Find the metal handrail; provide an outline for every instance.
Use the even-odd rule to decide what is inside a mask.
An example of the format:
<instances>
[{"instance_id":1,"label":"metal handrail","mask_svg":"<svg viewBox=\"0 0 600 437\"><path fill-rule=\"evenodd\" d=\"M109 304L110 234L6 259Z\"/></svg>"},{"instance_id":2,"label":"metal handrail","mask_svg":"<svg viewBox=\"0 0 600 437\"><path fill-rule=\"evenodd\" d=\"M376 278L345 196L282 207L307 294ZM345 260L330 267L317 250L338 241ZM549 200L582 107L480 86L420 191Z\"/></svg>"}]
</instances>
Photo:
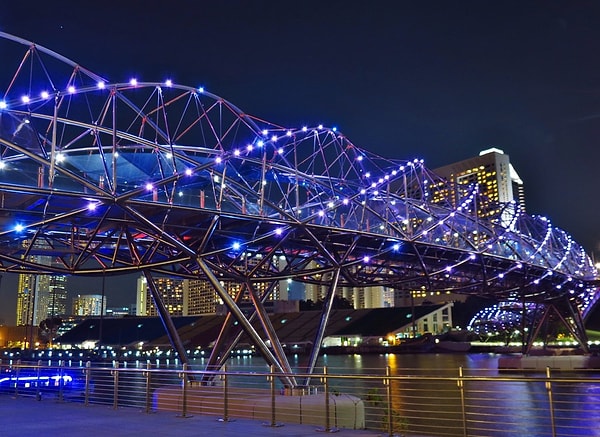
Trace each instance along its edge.
<instances>
[{"instance_id":1,"label":"metal handrail","mask_svg":"<svg viewBox=\"0 0 600 437\"><path fill-rule=\"evenodd\" d=\"M493 375L466 374L465 369L459 368L454 376L412 374L404 368L392 374L389 367L381 374L333 373L326 367L321 374L279 373L273 369L260 372L241 370L201 371L184 368L172 369L157 368L148 363L141 367L115 362L110 366L87 363L83 366L49 365L0 361L0 394L5 392L14 397L32 396L41 397L55 396L59 402L101 403L118 407L139 407L142 411L165 410L177 412L179 418L193 414L208 414L220 416L224 422L234 417L247 417L251 410L244 401L251 397L254 417L266 420L276 427L276 420L291 423L308 423L311 417L298 416L290 404L314 400L325 414L320 424L329 432L339 428L343 418L338 417L344 395L364 410L365 420L355 427L380 430L391 436L400 433L458 436L529 434L536 435L568 436L591 433L600 428L600 381L597 376L570 373L554 375L548 367L545 374ZM293 391L283 386L276 388L286 377L311 378L315 385ZM259 412L264 400L264 413Z\"/></svg>"}]
</instances>

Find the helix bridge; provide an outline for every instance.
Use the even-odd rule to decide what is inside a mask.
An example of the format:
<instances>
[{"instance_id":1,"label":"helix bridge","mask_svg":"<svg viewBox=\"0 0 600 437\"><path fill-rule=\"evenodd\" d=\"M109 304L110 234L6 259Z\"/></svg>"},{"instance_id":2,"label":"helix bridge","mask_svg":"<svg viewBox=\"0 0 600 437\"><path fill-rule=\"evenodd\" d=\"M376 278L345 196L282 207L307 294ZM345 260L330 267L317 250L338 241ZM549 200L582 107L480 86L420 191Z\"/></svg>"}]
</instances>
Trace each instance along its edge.
<instances>
[{"instance_id":1,"label":"helix bridge","mask_svg":"<svg viewBox=\"0 0 600 437\"><path fill-rule=\"evenodd\" d=\"M170 81L146 82L139 77L121 82L106 78L40 45L0 31L0 52L3 60L0 75L0 271L8 273L94 277L143 273L174 348L185 362L185 350L152 278L164 276L208 281L229 311L209 362L211 366L222 364L243 332L277 372L291 372L290 366L264 307L280 281L290 279L321 287L325 299L307 370L313 371L337 289L382 286L405 291L449 292L536 304L542 313L560 316L583 347L587 347L583 323L599 296L597 270L583 248L544 217L527 215L514 203L499 205L493 217L479 217L477 204L483 200L476 187L457 204L440 195L446 183L418 160L387 159L355 145L336 128L321 126L282 126L254 117L224 99L200 87L187 86ZM222 284L225 279L241 284L240 291L231 296ZM242 298L252 302L252 314L240 310ZM262 332L252 321L259 320Z\"/></svg>"}]
</instances>

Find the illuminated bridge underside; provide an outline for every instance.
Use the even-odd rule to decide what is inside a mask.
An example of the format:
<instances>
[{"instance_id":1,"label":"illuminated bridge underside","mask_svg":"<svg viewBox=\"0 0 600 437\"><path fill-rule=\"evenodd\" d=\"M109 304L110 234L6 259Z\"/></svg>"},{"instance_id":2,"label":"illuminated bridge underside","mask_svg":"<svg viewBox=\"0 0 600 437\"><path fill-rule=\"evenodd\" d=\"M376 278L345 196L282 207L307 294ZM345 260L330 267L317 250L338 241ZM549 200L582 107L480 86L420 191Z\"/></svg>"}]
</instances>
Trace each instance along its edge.
<instances>
[{"instance_id":1,"label":"illuminated bridge underside","mask_svg":"<svg viewBox=\"0 0 600 437\"><path fill-rule=\"evenodd\" d=\"M328 303L339 286L383 285L401 290L448 291L555 305L572 323L575 335L584 339L582 319L596 301L596 270L584 250L563 231L552 226L545 218L526 216L513 204L503 205L496 219L477 218L478 189L457 208L433 198L443 183L419 161L388 160L357 147L334 128L312 127L286 128L249 116L227 101L204 90L166 82L112 82L47 49L0 32L4 63L0 75L0 271L20 273L29 272L94 276L142 272L146 274L209 279L245 331L254 329L218 281L229 278L246 284L245 291L253 300L266 333L249 332L263 354L281 370L290 368L275 346L267 347L264 340L278 341L267 321L256 284L291 278L328 287ZM61 261L53 266L39 264L34 255L50 255ZM318 344L330 310L327 304L314 344ZM169 332L181 354L176 332ZM163 308L163 318L169 331L169 316ZM226 347L224 328L222 354Z\"/></svg>"}]
</instances>

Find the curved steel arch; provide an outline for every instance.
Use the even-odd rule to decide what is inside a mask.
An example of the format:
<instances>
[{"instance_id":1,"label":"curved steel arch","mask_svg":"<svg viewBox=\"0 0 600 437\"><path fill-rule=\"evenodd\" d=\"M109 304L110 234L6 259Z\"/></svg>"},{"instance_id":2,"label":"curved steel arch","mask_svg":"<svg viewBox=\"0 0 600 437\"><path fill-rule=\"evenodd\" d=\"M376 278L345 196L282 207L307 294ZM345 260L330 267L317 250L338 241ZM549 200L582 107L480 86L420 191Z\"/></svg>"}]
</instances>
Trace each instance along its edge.
<instances>
[{"instance_id":1,"label":"curved steel arch","mask_svg":"<svg viewBox=\"0 0 600 437\"><path fill-rule=\"evenodd\" d=\"M275 357L216 278L224 277L246 284L267 335L274 339L255 284L290 278L329 287L328 301L332 300L336 287L382 285L396 289L450 291L557 305L566 316L575 319L578 339L585 339L582 320L598 298L596 269L582 248L563 231L552 226L545 218L524 215L515 204L501 205L494 219L477 217L477 204L481 199L476 186L456 209L446 200L432 197L444 182L418 161L389 160L357 147L338 131L323 126L287 128L252 117L221 97L204 90L171 83L142 82L112 83L50 50L0 32L0 42L23 49L16 71L1 82L0 119L0 272L83 275L120 274L143 271L150 280L153 274L206 279L214 286L231 311L271 363L286 371L290 368L275 346ZM50 266L36 260L36 255L51 254L61 262ZM317 338L324 332L329 310L327 304ZM249 266L248 258L261 258Z\"/></svg>"}]
</instances>

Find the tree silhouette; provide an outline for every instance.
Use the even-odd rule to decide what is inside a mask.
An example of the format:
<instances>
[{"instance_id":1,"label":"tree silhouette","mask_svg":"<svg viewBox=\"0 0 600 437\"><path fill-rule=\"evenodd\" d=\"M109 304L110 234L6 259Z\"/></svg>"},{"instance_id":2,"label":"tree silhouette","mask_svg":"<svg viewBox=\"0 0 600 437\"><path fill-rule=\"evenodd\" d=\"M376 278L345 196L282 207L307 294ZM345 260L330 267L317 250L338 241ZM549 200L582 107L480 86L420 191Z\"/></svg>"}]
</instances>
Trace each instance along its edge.
<instances>
[{"instance_id":1,"label":"tree silhouette","mask_svg":"<svg viewBox=\"0 0 600 437\"><path fill-rule=\"evenodd\" d=\"M40 342L46 344L51 343L56 337L57 332L63 322L61 318L57 317L50 317L41 321L39 327L39 338Z\"/></svg>"}]
</instances>

